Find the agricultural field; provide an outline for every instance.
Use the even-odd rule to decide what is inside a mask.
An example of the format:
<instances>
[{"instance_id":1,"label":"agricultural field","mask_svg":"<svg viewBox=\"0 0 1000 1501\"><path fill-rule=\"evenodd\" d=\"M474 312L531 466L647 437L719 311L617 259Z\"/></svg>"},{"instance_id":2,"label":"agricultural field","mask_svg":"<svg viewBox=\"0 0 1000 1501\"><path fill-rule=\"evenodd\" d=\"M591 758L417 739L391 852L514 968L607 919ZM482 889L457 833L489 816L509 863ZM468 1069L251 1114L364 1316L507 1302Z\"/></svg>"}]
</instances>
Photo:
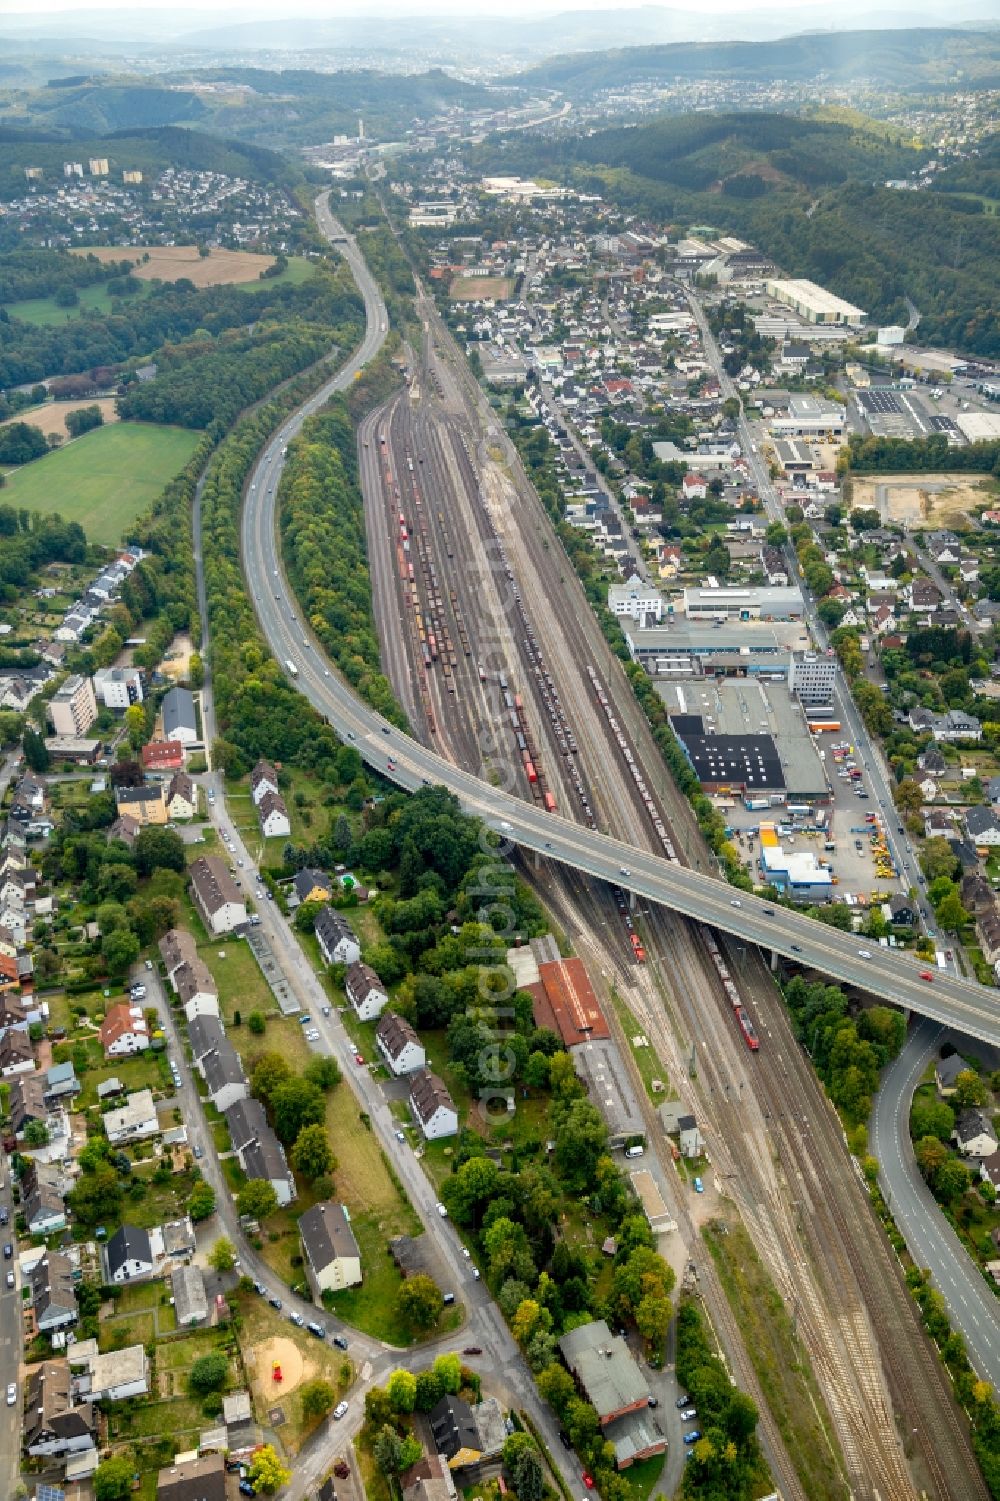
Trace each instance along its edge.
<instances>
[{"instance_id":1,"label":"agricultural field","mask_svg":"<svg viewBox=\"0 0 1000 1501\"><path fill-rule=\"evenodd\" d=\"M153 503L169 480L183 468L199 443L199 434L180 428L130 422L101 427L29 464L6 474L5 493L7 502L19 508L63 515L64 520L80 522L90 542L116 547L133 521Z\"/></svg>"},{"instance_id":2,"label":"agricultural field","mask_svg":"<svg viewBox=\"0 0 1000 1501\"><path fill-rule=\"evenodd\" d=\"M197 287L252 284L258 282L262 272L275 264L275 256L242 251L213 248L207 256L201 256L196 245L181 246L117 246L81 248L73 253L93 256L102 262L131 261L133 276L142 281L175 281L185 277ZM272 280L298 282L305 280L311 269L308 261L301 257L292 259L284 272Z\"/></svg>"},{"instance_id":3,"label":"agricultural field","mask_svg":"<svg viewBox=\"0 0 1000 1501\"><path fill-rule=\"evenodd\" d=\"M53 433L65 442L69 437L64 419L69 413L85 408L98 406L105 424L118 421L115 397L103 397L89 400L84 399L62 402L50 402L18 412L10 421L24 422L39 429L47 437Z\"/></svg>"}]
</instances>

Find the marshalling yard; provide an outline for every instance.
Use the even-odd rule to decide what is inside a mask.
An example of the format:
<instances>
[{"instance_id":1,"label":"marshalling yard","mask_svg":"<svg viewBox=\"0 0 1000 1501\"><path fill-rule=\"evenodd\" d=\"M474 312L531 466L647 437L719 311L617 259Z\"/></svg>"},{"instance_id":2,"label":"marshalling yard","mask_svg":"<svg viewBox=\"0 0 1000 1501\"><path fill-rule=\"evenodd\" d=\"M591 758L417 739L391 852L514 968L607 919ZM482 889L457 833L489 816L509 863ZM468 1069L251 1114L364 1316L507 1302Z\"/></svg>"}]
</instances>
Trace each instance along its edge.
<instances>
[{"instance_id":1,"label":"marshalling yard","mask_svg":"<svg viewBox=\"0 0 1000 1501\"><path fill-rule=\"evenodd\" d=\"M921 1327L894 1255L872 1211L838 1121L794 1035L762 955L659 907L632 910L626 894L544 860L526 873L587 968L607 1024L597 1073L587 1024L571 1050L599 1108L644 1123L648 1155L677 1228L660 1249L697 1283L738 1382L760 1406L762 1441L784 1501L807 1498L751 1366L710 1256L698 1241L689 1192L669 1163L659 1116L644 1087L610 993L618 992L662 1065L670 1086L697 1115L713 1161L703 1207L706 1217L740 1215L792 1318L829 1410L850 1493L859 1498L987 1497L945 1374ZM360 434L360 465L376 615L385 667L414 735L437 753L563 818L580 822L707 872L712 867L689 806L670 780L637 702L529 481L430 301L423 299L424 341L405 387L364 420Z\"/></svg>"}]
</instances>

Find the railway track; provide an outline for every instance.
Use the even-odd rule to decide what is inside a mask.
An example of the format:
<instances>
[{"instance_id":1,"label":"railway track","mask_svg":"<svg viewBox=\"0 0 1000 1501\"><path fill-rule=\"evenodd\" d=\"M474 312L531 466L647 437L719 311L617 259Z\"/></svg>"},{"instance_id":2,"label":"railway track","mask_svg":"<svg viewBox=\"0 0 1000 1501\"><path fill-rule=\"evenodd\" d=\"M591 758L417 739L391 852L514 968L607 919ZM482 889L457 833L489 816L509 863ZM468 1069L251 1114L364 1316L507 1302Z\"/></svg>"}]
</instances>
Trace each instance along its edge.
<instances>
[{"instance_id":1,"label":"railway track","mask_svg":"<svg viewBox=\"0 0 1000 1501\"><path fill-rule=\"evenodd\" d=\"M734 1052L733 1009L718 984L706 986L708 958L687 922L657 909L645 929L673 999L674 1022L703 1039L700 1111L711 1122L720 1155L748 1190L740 1202L776 1283L790 1302L797 1299L803 1342L814 1361L857 1496L914 1496L896 1429L921 1426L922 1461L934 1495L959 1501L985 1494L938 1362L926 1345L897 1273L889 1291L865 1270L885 1241L862 1198L837 1125L794 1041L772 983L757 962L753 1004L767 1012L766 1037L753 1078L740 1057L738 1095L727 1078ZM700 839L692 837L693 815L665 772L620 666L613 660L540 507L504 476L463 415L462 381L432 345L416 402L401 396L377 415L388 422L396 478L383 478L383 526L389 522L397 485L408 530L418 501L441 519L425 540L447 559L452 619L462 620L472 651L460 653L454 693L434 697L438 749L463 762L499 729L504 700L488 693L470 665L490 641L492 670L514 682L539 723L543 764L561 815L592 819L602 828L666 854L665 838L680 857L708 867ZM625 933L608 897L601 908L612 933L608 948L621 979L641 997L642 1019L669 1057L677 1053L661 998L625 946ZM757 1108L752 1148L735 1100L782 1100L789 1092L788 1060L794 1059L810 1077L801 1120ZM804 1226L788 1205L785 1184L807 1184L820 1209ZM558 685L559 714L540 689L532 643ZM613 716L601 711L587 668L605 685ZM578 752L564 757L556 729L571 726ZM518 585L529 598L546 602L535 622L518 595ZM834 1211L823 1201L843 1193L851 1207ZM390 675L408 670L398 654L388 660ZM770 1163L769 1137L778 1144L780 1173ZM622 742L645 775L628 772ZM434 676L434 667L417 658L412 667ZM946 1461L927 1458L940 1440ZM533 784L521 783L520 794L530 798ZM411 484L408 455L420 480ZM887 1385L900 1411L897 1425Z\"/></svg>"}]
</instances>

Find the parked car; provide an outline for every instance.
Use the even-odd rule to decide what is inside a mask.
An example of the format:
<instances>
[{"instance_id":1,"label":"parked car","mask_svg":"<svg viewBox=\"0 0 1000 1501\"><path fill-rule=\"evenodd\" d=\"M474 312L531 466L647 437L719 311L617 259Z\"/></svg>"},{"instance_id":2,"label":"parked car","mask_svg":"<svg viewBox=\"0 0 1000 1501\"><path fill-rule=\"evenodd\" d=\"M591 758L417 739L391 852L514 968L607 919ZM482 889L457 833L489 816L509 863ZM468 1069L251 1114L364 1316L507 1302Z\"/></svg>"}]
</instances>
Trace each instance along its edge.
<instances>
[{"instance_id":1,"label":"parked car","mask_svg":"<svg viewBox=\"0 0 1000 1501\"><path fill-rule=\"evenodd\" d=\"M268 1298L269 1305L280 1311L282 1308L282 1299L272 1296Z\"/></svg>"},{"instance_id":2,"label":"parked car","mask_svg":"<svg viewBox=\"0 0 1000 1501\"><path fill-rule=\"evenodd\" d=\"M439 1215L443 1218L448 1218L448 1211L445 1205L441 1202L437 1202L436 1209ZM8 1249L4 1254L10 1254Z\"/></svg>"},{"instance_id":3,"label":"parked car","mask_svg":"<svg viewBox=\"0 0 1000 1501\"><path fill-rule=\"evenodd\" d=\"M694 1191L698 1194L702 1194L704 1191L704 1187L703 1182L700 1176L695 1176L693 1180L693 1185Z\"/></svg>"},{"instance_id":4,"label":"parked car","mask_svg":"<svg viewBox=\"0 0 1000 1501\"><path fill-rule=\"evenodd\" d=\"M333 1409L333 1418L338 1421L345 1416L348 1410L348 1405L347 1401L343 1400Z\"/></svg>"},{"instance_id":5,"label":"parked car","mask_svg":"<svg viewBox=\"0 0 1000 1501\"><path fill-rule=\"evenodd\" d=\"M6 1399L7 1406L15 1406L17 1399L17 1390L15 1382L7 1384Z\"/></svg>"},{"instance_id":6,"label":"parked car","mask_svg":"<svg viewBox=\"0 0 1000 1501\"><path fill-rule=\"evenodd\" d=\"M683 1441L685 1445L691 1445L698 1441L701 1437L701 1432L697 1429L683 1435Z\"/></svg>"},{"instance_id":7,"label":"parked car","mask_svg":"<svg viewBox=\"0 0 1000 1501\"><path fill-rule=\"evenodd\" d=\"M682 1421L689 1421L695 1419L697 1416L697 1412L696 1408L692 1406L682 1410L680 1415Z\"/></svg>"},{"instance_id":8,"label":"parked car","mask_svg":"<svg viewBox=\"0 0 1000 1501\"><path fill-rule=\"evenodd\" d=\"M482 1348L478 1346L472 1345L463 1348L463 1354L469 1356L478 1355L482 1355Z\"/></svg>"},{"instance_id":9,"label":"parked car","mask_svg":"<svg viewBox=\"0 0 1000 1501\"><path fill-rule=\"evenodd\" d=\"M594 1481L592 1475L586 1471L582 1475L582 1479L584 1484L588 1490L592 1490L594 1487Z\"/></svg>"},{"instance_id":10,"label":"parked car","mask_svg":"<svg viewBox=\"0 0 1000 1501\"><path fill-rule=\"evenodd\" d=\"M341 1335L333 1335L332 1340L333 1344L338 1348L345 1351L348 1349L348 1340Z\"/></svg>"},{"instance_id":11,"label":"parked car","mask_svg":"<svg viewBox=\"0 0 1000 1501\"><path fill-rule=\"evenodd\" d=\"M675 1401L675 1406L679 1411L690 1405L690 1398L688 1394L681 1393Z\"/></svg>"}]
</instances>

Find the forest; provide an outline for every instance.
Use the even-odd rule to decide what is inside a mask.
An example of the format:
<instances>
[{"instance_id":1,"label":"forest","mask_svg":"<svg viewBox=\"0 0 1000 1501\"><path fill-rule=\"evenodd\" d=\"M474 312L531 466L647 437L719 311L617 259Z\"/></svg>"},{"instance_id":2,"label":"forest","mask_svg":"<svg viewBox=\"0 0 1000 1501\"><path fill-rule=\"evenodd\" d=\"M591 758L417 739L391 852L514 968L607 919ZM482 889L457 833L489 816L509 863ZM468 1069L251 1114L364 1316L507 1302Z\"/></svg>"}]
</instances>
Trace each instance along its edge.
<instances>
[{"instance_id":1,"label":"forest","mask_svg":"<svg viewBox=\"0 0 1000 1501\"><path fill-rule=\"evenodd\" d=\"M363 505L357 474L356 437L344 397L338 396L321 412L307 420L300 434L291 444L279 488L280 521L283 551L293 586L319 639L348 682L373 708L404 728L405 718L382 671L372 603L372 589L367 557Z\"/></svg>"},{"instance_id":2,"label":"forest","mask_svg":"<svg viewBox=\"0 0 1000 1501\"><path fill-rule=\"evenodd\" d=\"M22 197L25 190L25 167L41 166L47 180L62 182L63 163L71 144L75 160L85 160L92 156L108 157L110 173L120 176L122 168L136 168L153 177L166 168L215 171L291 188L303 177L296 164L272 150L172 125L156 126L153 121L135 122L136 128L115 128L108 134L98 125L85 126L80 114L63 126L53 115L46 130L42 114L42 125L0 126L0 200ZM64 104L78 91L70 90L53 93L51 101Z\"/></svg>"},{"instance_id":3,"label":"forest","mask_svg":"<svg viewBox=\"0 0 1000 1501\"><path fill-rule=\"evenodd\" d=\"M111 316L83 315L53 326L29 324L16 319L0 307L0 386L13 385L115 365L136 355L146 356L166 343L180 343L202 329L212 336L253 323L299 319L318 325L336 325L352 307L360 306L355 289L343 271L318 271L301 285L263 279L254 291L225 286L198 289L187 279L153 285L145 296L116 298ZM32 276L56 278L56 288L75 283L61 280L67 262L78 258L57 256L48 251L25 251L19 256L12 274L24 285Z\"/></svg>"}]
</instances>

